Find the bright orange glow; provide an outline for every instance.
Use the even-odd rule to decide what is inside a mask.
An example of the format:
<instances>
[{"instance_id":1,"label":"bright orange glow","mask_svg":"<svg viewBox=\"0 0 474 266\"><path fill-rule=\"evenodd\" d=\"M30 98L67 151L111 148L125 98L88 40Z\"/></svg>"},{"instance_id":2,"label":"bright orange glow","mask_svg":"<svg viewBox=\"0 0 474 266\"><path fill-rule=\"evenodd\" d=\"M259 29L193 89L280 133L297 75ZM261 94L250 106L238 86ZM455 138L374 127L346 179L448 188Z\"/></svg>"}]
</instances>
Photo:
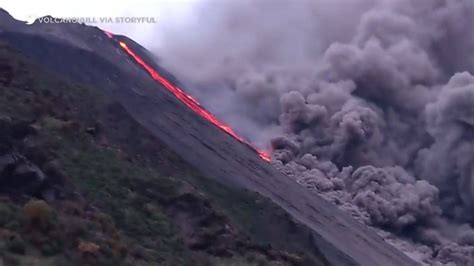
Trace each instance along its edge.
<instances>
[{"instance_id":1,"label":"bright orange glow","mask_svg":"<svg viewBox=\"0 0 474 266\"><path fill-rule=\"evenodd\" d=\"M153 79L158 82L170 92L179 100L189 108L200 116L225 132L242 143L245 144L257 152L258 155L263 159L270 162L270 157L268 153L264 151L261 151L252 146L252 145L240 136L229 126L219 120L211 113L202 106L201 106L199 102L189 95L185 93L182 89L174 85L150 66L130 48L129 48L125 42L119 41L120 47L130 56L142 67L146 70ZM115 40L112 33L106 32L105 33L108 37Z\"/></svg>"}]
</instances>

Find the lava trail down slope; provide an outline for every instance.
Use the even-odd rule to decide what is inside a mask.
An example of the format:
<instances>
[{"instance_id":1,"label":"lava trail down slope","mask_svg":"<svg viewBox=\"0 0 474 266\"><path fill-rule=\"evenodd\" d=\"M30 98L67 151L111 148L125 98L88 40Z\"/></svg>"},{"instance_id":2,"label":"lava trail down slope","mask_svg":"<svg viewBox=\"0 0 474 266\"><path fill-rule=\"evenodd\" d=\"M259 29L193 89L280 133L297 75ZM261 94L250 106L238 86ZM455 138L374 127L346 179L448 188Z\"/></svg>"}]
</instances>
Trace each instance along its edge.
<instances>
[{"instance_id":1,"label":"lava trail down slope","mask_svg":"<svg viewBox=\"0 0 474 266\"><path fill-rule=\"evenodd\" d=\"M216 117L211 113L199 104L194 98L187 94L182 90L178 87L174 85L149 65L138 55L130 48L128 46L125 42L116 40L113 34L109 32L104 33L111 39L119 42L120 47L128 54L141 66L147 71L154 80L158 82L169 91L178 99L188 107L200 116L214 125L221 129L228 134L237 140L255 150L257 153L263 160L267 161L271 160L269 154L254 147L242 137L235 132L231 127L222 122Z\"/></svg>"}]
</instances>

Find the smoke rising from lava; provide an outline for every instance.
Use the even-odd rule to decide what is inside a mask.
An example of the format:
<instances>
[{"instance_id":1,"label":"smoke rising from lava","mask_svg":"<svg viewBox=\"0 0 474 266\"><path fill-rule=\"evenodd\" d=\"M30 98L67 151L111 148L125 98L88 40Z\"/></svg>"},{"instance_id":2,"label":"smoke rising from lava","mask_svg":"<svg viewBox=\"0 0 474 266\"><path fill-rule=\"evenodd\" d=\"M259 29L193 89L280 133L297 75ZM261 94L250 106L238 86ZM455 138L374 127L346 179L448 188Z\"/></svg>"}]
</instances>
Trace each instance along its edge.
<instances>
[{"instance_id":1,"label":"smoke rising from lava","mask_svg":"<svg viewBox=\"0 0 474 266\"><path fill-rule=\"evenodd\" d=\"M333 1L244 0L226 1L207 0L195 11L193 23L171 27L158 33L169 42L155 49L163 64L178 76L192 93L208 108L258 145L272 145L275 166L303 185L316 191L368 224L386 229L432 247L437 261L442 263L453 262L461 264L474 261L474 233L470 226L462 223L474 223L474 70L474 2L470 0L365 0Z\"/></svg>"}]
</instances>

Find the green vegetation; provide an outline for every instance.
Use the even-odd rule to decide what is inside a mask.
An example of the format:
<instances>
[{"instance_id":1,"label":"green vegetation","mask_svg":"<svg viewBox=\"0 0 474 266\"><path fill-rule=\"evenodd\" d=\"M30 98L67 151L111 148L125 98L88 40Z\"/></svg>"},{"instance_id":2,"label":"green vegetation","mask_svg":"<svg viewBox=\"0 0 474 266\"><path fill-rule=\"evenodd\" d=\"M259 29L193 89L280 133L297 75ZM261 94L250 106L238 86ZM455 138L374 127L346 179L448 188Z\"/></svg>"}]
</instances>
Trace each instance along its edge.
<instances>
[{"instance_id":1,"label":"green vegetation","mask_svg":"<svg viewBox=\"0 0 474 266\"><path fill-rule=\"evenodd\" d=\"M120 158L116 151L105 149L99 149L91 145L87 145L87 141L73 136L64 137L56 146L58 154L68 175L72 177L74 182L85 195L89 204L102 210L107 214L99 214L98 218L103 230L116 234L114 227L120 228L122 237L136 244L129 247L133 250L144 251L147 259L153 261L166 261L173 258L170 262L180 265L186 257L184 245L177 236L177 230L169 219L160 208L159 199L163 197L172 197L179 184L171 178L160 176L155 170L134 165Z\"/></svg>"},{"instance_id":2,"label":"green vegetation","mask_svg":"<svg viewBox=\"0 0 474 266\"><path fill-rule=\"evenodd\" d=\"M285 212L257 194L225 186L202 176L179 158L134 121L108 97L96 90L61 80L28 62L10 48L0 44L0 70L12 75L12 81L0 80L0 118L28 124L36 132L13 144L53 179L54 190L60 192L53 200L38 200L39 195L0 193L0 259L8 265L23 265L37 260L42 265L259 265L325 265L324 259L314 252L307 230L293 221Z\"/></svg>"}]
</instances>

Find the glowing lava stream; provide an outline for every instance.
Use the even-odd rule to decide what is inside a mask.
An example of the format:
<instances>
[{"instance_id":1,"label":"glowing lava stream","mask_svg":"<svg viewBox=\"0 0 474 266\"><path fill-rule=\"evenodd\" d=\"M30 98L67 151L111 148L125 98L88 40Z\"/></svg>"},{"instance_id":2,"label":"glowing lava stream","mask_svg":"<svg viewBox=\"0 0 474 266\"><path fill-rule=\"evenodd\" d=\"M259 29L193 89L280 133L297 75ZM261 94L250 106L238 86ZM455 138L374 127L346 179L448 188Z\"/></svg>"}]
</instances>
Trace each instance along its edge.
<instances>
[{"instance_id":1,"label":"glowing lava stream","mask_svg":"<svg viewBox=\"0 0 474 266\"><path fill-rule=\"evenodd\" d=\"M270 161L270 156L266 152L258 150L254 147L248 142L240 136L229 126L225 124L219 120L211 113L203 107L194 98L187 94L181 89L173 84L161 75L149 65L140 57L133 51L128 47L126 43L119 41L120 47L129 55L141 66L145 69L154 80L158 82L174 95L177 98L188 107L196 113L203 118L216 126L237 140L255 150L260 157L266 161ZM103 32L111 39L115 40L113 34L105 31Z\"/></svg>"}]
</instances>

